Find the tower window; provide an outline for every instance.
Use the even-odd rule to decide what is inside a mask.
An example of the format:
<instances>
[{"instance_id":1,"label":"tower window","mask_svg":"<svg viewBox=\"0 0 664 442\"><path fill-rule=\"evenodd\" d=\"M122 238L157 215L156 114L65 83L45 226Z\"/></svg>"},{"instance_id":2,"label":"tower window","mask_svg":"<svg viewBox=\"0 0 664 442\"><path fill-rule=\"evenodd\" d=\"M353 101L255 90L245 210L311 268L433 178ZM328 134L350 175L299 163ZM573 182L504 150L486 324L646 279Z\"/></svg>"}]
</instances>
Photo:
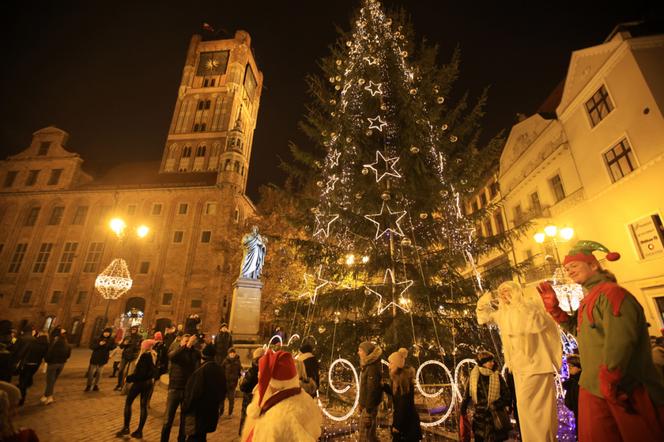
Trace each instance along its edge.
<instances>
[{"instance_id":1,"label":"tower window","mask_svg":"<svg viewBox=\"0 0 664 442\"><path fill-rule=\"evenodd\" d=\"M51 172L48 182L48 185L57 185L61 176L63 169L52 169Z\"/></svg>"},{"instance_id":2,"label":"tower window","mask_svg":"<svg viewBox=\"0 0 664 442\"><path fill-rule=\"evenodd\" d=\"M45 141L40 143L40 146L39 146L37 155L40 156L44 156L48 153L51 143L50 141Z\"/></svg>"},{"instance_id":3,"label":"tower window","mask_svg":"<svg viewBox=\"0 0 664 442\"><path fill-rule=\"evenodd\" d=\"M30 291L25 291L21 299L21 303L24 304L29 304L31 300L32 294L34 292Z\"/></svg>"},{"instance_id":4,"label":"tower window","mask_svg":"<svg viewBox=\"0 0 664 442\"><path fill-rule=\"evenodd\" d=\"M8 171L4 181L3 187L7 188L8 187L12 187L19 172L15 171Z\"/></svg>"},{"instance_id":5,"label":"tower window","mask_svg":"<svg viewBox=\"0 0 664 442\"><path fill-rule=\"evenodd\" d=\"M25 184L27 186L31 186L35 185L40 171L38 170L30 170L27 178Z\"/></svg>"},{"instance_id":6,"label":"tower window","mask_svg":"<svg viewBox=\"0 0 664 442\"><path fill-rule=\"evenodd\" d=\"M76 303L77 304L82 304L85 300L87 296L87 291L79 291L77 296Z\"/></svg>"},{"instance_id":7,"label":"tower window","mask_svg":"<svg viewBox=\"0 0 664 442\"><path fill-rule=\"evenodd\" d=\"M204 214L208 215L212 215L216 214L217 208L217 203L215 202L207 202L205 206L205 210Z\"/></svg>"},{"instance_id":8,"label":"tower window","mask_svg":"<svg viewBox=\"0 0 664 442\"><path fill-rule=\"evenodd\" d=\"M152 211L151 214L155 216L157 216L161 215L162 209L162 204L158 203L154 203L152 207Z\"/></svg>"},{"instance_id":9,"label":"tower window","mask_svg":"<svg viewBox=\"0 0 664 442\"><path fill-rule=\"evenodd\" d=\"M59 303L62 296L62 291L55 290L57 291L53 291L50 302L52 304L57 304Z\"/></svg>"},{"instance_id":10,"label":"tower window","mask_svg":"<svg viewBox=\"0 0 664 442\"><path fill-rule=\"evenodd\" d=\"M192 300L191 301L191 308L201 308L202 304L202 300L198 299L194 299Z\"/></svg>"},{"instance_id":11,"label":"tower window","mask_svg":"<svg viewBox=\"0 0 664 442\"><path fill-rule=\"evenodd\" d=\"M591 120L592 127L594 127L612 111L614 107L612 102L604 85L603 84L585 104L586 110Z\"/></svg>"}]
</instances>

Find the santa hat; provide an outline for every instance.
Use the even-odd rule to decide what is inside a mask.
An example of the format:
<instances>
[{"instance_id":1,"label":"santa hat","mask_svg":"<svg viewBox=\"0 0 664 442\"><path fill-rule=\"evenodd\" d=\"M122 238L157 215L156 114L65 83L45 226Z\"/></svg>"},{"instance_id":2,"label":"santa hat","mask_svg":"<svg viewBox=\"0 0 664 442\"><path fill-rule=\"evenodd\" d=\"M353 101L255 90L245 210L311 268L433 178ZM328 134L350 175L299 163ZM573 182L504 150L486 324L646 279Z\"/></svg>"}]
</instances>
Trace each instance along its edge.
<instances>
[{"instance_id":1,"label":"santa hat","mask_svg":"<svg viewBox=\"0 0 664 442\"><path fill-rule=\"evenodd\" d=\"M276 352L270 350L266 352L259 361L259 378L258 382L259 402L259 406L263 404L268 386L275 390L282 390L299 387L299 379L294 360L291 354L285 351L280 350Z\"/></svg>"},{"instance_id":2,"label":"santa hat","mask_svg":"<svg viewBox=\"0 0 664 442\"><path fill-rule=\"evenodd\" d=\"M565 265L571 262L578 261L585 262L589 264L598 262L597 258L593 255L592 251L599 251L607 253L606 258L609 261L616 261L620 258L620 254L616 252L610 252L608 248L598 242L583 240L576 243L566 256L563 263Z\"/></svg>"}]
</instances>

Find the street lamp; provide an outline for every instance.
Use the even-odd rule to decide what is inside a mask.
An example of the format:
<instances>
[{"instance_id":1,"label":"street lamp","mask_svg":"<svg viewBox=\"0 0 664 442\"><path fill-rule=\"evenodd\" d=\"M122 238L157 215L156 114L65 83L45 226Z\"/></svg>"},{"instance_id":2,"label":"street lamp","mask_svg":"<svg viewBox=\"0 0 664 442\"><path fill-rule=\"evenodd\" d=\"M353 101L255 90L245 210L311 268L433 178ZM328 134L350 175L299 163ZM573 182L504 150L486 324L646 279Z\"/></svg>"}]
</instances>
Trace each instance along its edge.
<instances>
[{"instance_id":1,"label":"street lamp","mask_svg":"<svg viewBox=\"0 0 664 442\"><path fill-rule=\"evenodd\" d=\"M115 258L111 262L95 279L95 287L102 297L107 300L104 318L104 326L108 321L108 313L111 300L117 299L123 295L131 289L133 282L130 275L126 261L121 258ZM126 238L126 234L127 224L122 218L112 218L109 223L109 227L115 234L122 244ZM149 234L150 230L146 225L140 225L135 229L136 237L143 238Z\"/></svg>"}]
</instances>

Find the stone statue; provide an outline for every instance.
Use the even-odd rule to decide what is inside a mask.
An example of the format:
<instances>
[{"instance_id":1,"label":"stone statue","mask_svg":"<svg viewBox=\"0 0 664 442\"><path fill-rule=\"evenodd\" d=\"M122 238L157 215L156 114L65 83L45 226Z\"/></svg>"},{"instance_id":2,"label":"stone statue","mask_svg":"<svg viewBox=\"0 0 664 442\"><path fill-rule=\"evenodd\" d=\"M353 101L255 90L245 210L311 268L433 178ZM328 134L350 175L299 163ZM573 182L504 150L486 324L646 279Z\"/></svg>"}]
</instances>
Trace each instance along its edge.
<instances>
[{"instance_id":1,"label":"stone statue","mask_svg":"<svg viewBox=\"0 0 664 442\"><path fill-rule=\"evenodd\" d=\"M251 233L244 235L242 242L244 249L244 253L240 276L241 278L254 279L259 279L260 277L265 258L267 238L262 237L258 232L258 227L253 225Z\"/></svg>"}]
</instances>

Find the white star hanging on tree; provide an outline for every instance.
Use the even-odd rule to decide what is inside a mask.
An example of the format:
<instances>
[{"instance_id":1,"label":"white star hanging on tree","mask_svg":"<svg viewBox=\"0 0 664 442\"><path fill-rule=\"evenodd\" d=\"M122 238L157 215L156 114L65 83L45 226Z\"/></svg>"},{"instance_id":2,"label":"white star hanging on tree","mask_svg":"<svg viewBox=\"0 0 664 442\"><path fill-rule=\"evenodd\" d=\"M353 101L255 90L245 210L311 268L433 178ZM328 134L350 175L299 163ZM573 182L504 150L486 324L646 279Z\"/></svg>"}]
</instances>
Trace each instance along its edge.
<instances>
[{"instance_id":1,"label":"white star hanging on tree","mask_svg":"<svg viewBox=\"0 0 664 442\"><path fill-rule=\"evenodd\" d=\"M379 116L374 117L376 118L368 118L366 119L370 122L369 129L376 129L382 132L383 128L383 127L387 126L387 123Z\"/></svg>"},{"instance_id":2,"label":"white star hanging on tree","mask_svg":"<svg viewBox=\"0 0 664 442\"><path fill-rule=\"evenodd\" d=\"M334 190L336 182L340 179L335 175L332 175L327 182L326 185L325 193L328 193Z\"/></svg>"},{"instance_id":3,"label":"white star hanging on tree","mask_svg":"<svg viewBox=\"0 0 664 442\"><path fill-rule=\"evenodd\" d=\"M314 237L322 233L326 238L329 237L329 232L331 224L339 218L339 214L325 214L320 213L316 215L316 226L314 230Z\"/></svg>"},{"instance_id":4,"label":"white star hanging on tree","mask_svg":"<svg viewBox=\"0 0 664 442\"><path fill-rule=\"evenodd\" d=\"M369 83L364 89L370 92L373 97L377 94L383 95L382 87L382 83L374 83L371 79Z\"/></svg>"},{"instance_id":5,"label":"white star hanging on tree","mask_svg":"<svg viewBox=\"0 0 664 442\"><path fill-rule=\"evenodd\" d=\"M368 56L370 57L364 57L364 60L370 65L374 65L378 64L378 60L377 58L373 56Z\"/></svg>"},{"instance_id":6,"label":"white star hanging on tree","mask_svg":"<svg viewBox=\"0 0 664 442\"><path fill-rule=\"evenodd\" d=\"M381 314L390 307L394 306L400 309L404 312L409 312L408 306L410 303L408 299L403 295L413 284L413 280L405 280L398 282L395 281L394 272L390 269L386 269L383 282L384 283L373 287L387 287L388 289L383 292L391 291L393 301L384 306L383 305L383 295L369 286L365 286L366 290L372 293L378 297L378 302L377 315ZM393 300L397 298L396 293L399 287L401 290L398 295L399 301L398 303Z\"/></svg>"},{"instance_id":7,"label":"white star hanging on tree","mask_svg":"<svg viewBox=\"0 0 664 442\"><path fill-rule=\"evenodd\" d=\"M400 236L404 236L404 234L399 223L406 214L406 211L399 211L393 212L389 207L385 201L383 201L380 214L366 215L364 217L376 225L377 228L375 238L378 239L388 232L388 231Z\"/></svg>"},{"instance_id":8,"label":"white star hanging on tree","mask_svg":"<svg viewBox=\"0 0 664 442\"><path fill-rule=\"evenodd\" d=\"M330 165L330 167L335 167L339 165L339 161L341 154L340 150L334 149L331 152L329 159Z\"/></svg>"},{"instance_id":9,"label":"white star hanging on tree","mask_svg":"<svg viewBox=\"0 0 664 442\"><path fill-rule=\"evenodd\" d=\"M376 175L376 182L380 182L384 178L387 176L391 176L397 178L401 178L401 176L395 168L396 163L399 161L399 157L386 158L381 151L376 151L376 162L369 164L365 164L362 166L374 171Z\"/></svg>"},{"instance_id":10,"label":"white star hanging on tree","mask_svg":"<svg viewBox=\"0 0 664 442\"><path fill-rule=\"evenodd\" d=\"M313 275L306 273L304 275L305 292L300 295L300 297L308 297L311 304L315 304L319 290L332 282L329 281L322 278L321 279L322 265L320 265L317 270L316 274Z\"/></svg>"}]
</instances>

